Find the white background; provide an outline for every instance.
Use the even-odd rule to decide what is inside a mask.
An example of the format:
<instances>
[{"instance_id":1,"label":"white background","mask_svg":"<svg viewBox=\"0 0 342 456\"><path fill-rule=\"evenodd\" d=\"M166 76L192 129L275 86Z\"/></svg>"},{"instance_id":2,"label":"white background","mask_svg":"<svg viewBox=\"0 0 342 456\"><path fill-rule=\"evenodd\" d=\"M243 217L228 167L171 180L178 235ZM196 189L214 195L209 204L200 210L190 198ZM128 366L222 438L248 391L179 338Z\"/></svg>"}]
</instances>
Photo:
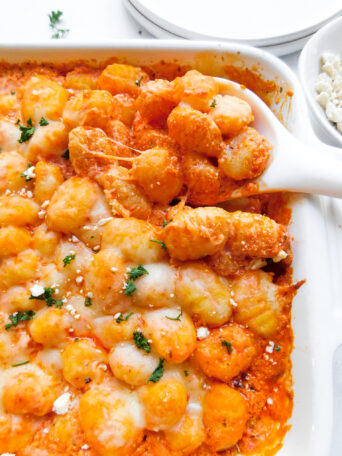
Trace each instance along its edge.
<instances>
[{"instance_id":1,"label":"white background","mask_svg":"<svg viewBox=\"0 0 342 456\"><path fill-rule=\"evenodd\" d=\"M55 9L63 11L63 28L71 29L66 39L74 42L87 41L106 41L135 38L148 38L152 36L147 32L129 16L124 7L121 0L38 0L0 0L1 11L0 16L0 44L49 40L51 33L49 26L48 13ZM334 369L334 434L332 447L330 453L327 445L327 452L325 456L342 456L342 346L335 354ZM283 58L296 73L298 53Z\"/></svg>"}]
</instances>

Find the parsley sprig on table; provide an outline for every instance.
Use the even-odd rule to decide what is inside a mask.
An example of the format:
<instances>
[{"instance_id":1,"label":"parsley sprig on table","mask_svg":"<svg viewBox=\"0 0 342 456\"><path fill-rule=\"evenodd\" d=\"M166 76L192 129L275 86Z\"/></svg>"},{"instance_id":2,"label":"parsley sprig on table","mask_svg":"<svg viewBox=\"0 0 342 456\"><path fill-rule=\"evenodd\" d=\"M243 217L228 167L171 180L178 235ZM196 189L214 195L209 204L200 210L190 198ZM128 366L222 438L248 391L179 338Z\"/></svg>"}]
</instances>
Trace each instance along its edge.
<instances>
[{"instance_id":1,"label":"parsley sprig on table","mask_svg":"<svg viewBox=\"0 0 342 456\"><path fill-rule=\"evenodd\" d=\"M21 125L19 123L19 130L21 131L21 135L19 140L18 141L19 143L23 143L29 140L33 135L35 131L35 127L32 124L32 120L30 117L27 121L27 126Z\"/></svg>"},{"instance_id":2,"label":"parsley sprig on table","mask_svg":"<svg viewBox=\"0 0 342 456\"><path fill-rule=\"evenodd\" d=\"M23 312L19 311L9 315L9 320L12 322L5 325L5 329L8 331L10 328L15 327L21 322L33 319L35 313L33 310L29 310Z\"/></svg>"},{"instance_id":3,"label":"parsley sprig on table","mask_svg":"<svg viewBox=\"0 0 342 456\"><path fill-rule=\"evenodd\" d=\"M52 36L53 39L59 39L64 37L69 31L69 29L64 29L58 28L59 25L61 21L61 18L63 14L64 13L59 10L55 11L51 11L51 12L48 16L50 21L49 25L53 33Z\"/></svg>"},{"instance_id":4,"label":"parsley sprig on table","mask_svg":"<svg viewBox=\"0 0 342 456\"><path fill-rule=\"evenodd\" d=\"M137 348L144 350L146 353L150 353L151 351L150 345L148 341L140 331L134 331L133 334L134 341Z\"/></svg>"},{"instance_id":5,"label":"parsley sprig on table","mask_svg":"<svg viewBox=\"0 0 342 456\"><path fill-rule=\"evenodd\" d=\"M164 359L160 358L159 363L159 364L155 370L153 372L147 381L147 383L150 382L156 383L157 382L160 380L164 373Z\"/></svg>"}]
</instances>

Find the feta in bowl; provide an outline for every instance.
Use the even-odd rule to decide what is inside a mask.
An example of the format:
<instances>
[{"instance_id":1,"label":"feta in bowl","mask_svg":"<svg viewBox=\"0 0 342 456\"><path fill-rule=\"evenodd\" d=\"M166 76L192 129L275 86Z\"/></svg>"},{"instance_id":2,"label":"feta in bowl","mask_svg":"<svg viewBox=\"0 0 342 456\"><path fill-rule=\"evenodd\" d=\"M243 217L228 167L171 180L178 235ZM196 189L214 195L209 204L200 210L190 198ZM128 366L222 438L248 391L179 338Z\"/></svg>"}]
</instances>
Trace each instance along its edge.
<instances>
[{"instance_id":1,"label":"feta in bowl","mask_svg":"<svg viewBox=\"0 0 342 456\"><path fill-rule=\"evenodd\" d=\"M342 147L342 104L341 100L342 96L342 17L339 17L325 26L310 39L304 48L300 56L299 63L299 71L300 77L307 99L315 130L320 139L329 144Z\"/></svg>"}]
</instances>

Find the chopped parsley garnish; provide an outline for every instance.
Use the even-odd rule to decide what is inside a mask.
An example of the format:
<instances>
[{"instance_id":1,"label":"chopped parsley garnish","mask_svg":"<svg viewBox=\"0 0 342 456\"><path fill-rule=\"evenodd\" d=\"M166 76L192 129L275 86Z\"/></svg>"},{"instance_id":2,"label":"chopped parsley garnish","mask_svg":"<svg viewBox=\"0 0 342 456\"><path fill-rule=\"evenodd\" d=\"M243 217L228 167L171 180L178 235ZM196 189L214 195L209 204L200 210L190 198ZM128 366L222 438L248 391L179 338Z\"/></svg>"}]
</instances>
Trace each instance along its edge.
<instances>
[{"instance_id":1,"label":"chopped parsley garnish","mask_svg":"<svg viewBox=\"0 0 342 456\"><path fill-rule=\"evenodd\" d=\"M16 327L20 322L30 320L34 318L35 313L33 310L29 310L23 312L19 311L9 315L9 320L12 322L5 325L5 330L7 330L7 331L12 327Z\"/></svg>"},{"instance_id":2,"label":"chopped parsley garnish","mask_svg":"<svg viewBox=\"0 0 342 456\"><path fill-rule=\"evenodd\" d=\"M164 228L170 223L174 220L172 219L168 220L163 220L162 225L163 229Z\"/></svg>"},{"instance_id":3,"label":"chopped parsley garnish","mask_svg":"<svg viewBox=\"0 0 342 456\"><path fill-rule=\"evenodd\" d=\"M227 340L222 340L221 342L222 346L226 347L229 355L230 354L232 353L232 346L231 342L225 341Z\"/></svg>"},{"instance_id":4,"label":"chopped parsley garnish","mask_svg":"<svg viewBox=\"0 0 342 456\"><path fill-rule=\"evenodd\" d=\"M164 359L160 358L158 367L154 370L152 374L147 381L148 382L146 383L151 382L155 383L159 381L163 375L164 371Z\"/></svg>"},{"instance_id":5,"label":"chopped parsley garnish","mask_svg":"<svg viewBox=\"0 0 342 456\"><path fill-rule=\"evenodd\" d=\"M86 297L85 300L84 304L86 308L87 307L88 307L92 305L91 299L90 297Z\"/></svg>"},{"instance_id":6,"label":"chopped parsley garnish","mask_svg":"<svg viewBox=\"0 0 342 456\"><path fill-rule=\"evenodd\" d=\"M27 360L19 363L13 364L12 363L12 367L16 367L24 365L29 363L31 361Z\"/></svg>"},{"instance_id":7,"label":"chopped parsley garnish","mask_svg":"<svg viewBox=\"0 0 342 456\"><path fill-rule=\"evenodd\" d=\"M35 175L34 173L35 167L30 164L32 163L28 163L28 167L24 172L20 174L20 177L25 178L25 181L28 182L32 180Z\"/></svg>"},{"instance_id":8,"label":"chopped parsley garnish","mask_svg":"<svg viewBox=\"0 0 342 456\"><path fill-rule=\"evenodd\" d=\"M52 38L56 39L63 38L65 34L69 32L69 30L67 29L62 29L58 28L59 22L60 24L61 16L64 14L60 11L58 10L56 11L52 11L48 16L50 21L49 25L53 32Z\"/></svg>"},{"instance_id":9,"label":"chopped parsley garnish","mask_svg":"<svg viewBox=\"0 0 342 456\"><path fill-rule=\"evenodd\" d=\"M131 296L137 289L137 288L133 282L129 280L130 281L127 281L125 285L124 294L127 296Z\"/></svg>"},{"instance_id":10,"label":"chopped parsley garnish","mask_svg":"<svg viewBox=\"0 0 342 456\"><path fill-rule=\"evenodd\" d=\"M141 349L148 353L152 352L151 351L150 344L140 331L134 331L133 334L134 341L137 348Z\"/></svg>"},{"instance_id":11,"label":"chopped parsley garnish","mask_svg":"<svg viewBox=\"0 0 342 456\"><path fill-rule=\"evenodd\" d=\"M216 99L213 99L210 105L211 108L215 108L217 104L217 103Z\"/></svg>"},{"instance_id":12,"label":"chopped parsley garnish","mask_svg":"<svg viewBox=\"0 0 342 456\"><path fill-rule=\"evenodd\" d=\"M181 311L177 316L173 318L174 317L170 317L166 316L165 318L169 319L170 320L176 321L180 321L180 317L181 317L183 312Z\"/></svg>"},{"instance_id":13,"label":"chopped parsley garnish","mask_svg":"<svg viewBox=\"0 0 342 456\"><path fill-rule=\"evenodd\" d=\"M44 287L44 291L41 295L37 296L32 296L32 294L29 298L30 300L33 299L41 300L46 302L46 305L50 307L57 303L59 300L56 301L52 296L53 292L54 294L54 289L50 287Z\"/></svg>"},{"instance_id":14,"label":"chopped parsley garnish","mask_svg":"<svg viewBox=\"0 0 342 456\"><path fill-rule=\"evenodd\" d=\"M39 125L42 126L47 126L49 123L45 117L42 117L39 122Z\"/></svg>"},{"instance_id":15,"label":"chopped parsley garnish","mask_svg":"<svg viewBox=\"0 0 342 456\"><path fill-rule=\"evenodd\" d=\"M120 314L116 319L116 323L120 324L123 321L127 321L131 316L132 314L133 316L133 312L131 312L124 316L121 312Z\"/></svg>"},{"instance_id":16,"label":"chopped parsley garnish","mask_svg":"<svg viewBox=\"0 0 342 456\"><path fill-rule=\"evenodd\" d=\"M12 94L10 95L15 95L16 92L14 91L9 92Z\"/></svg>"},{"instance_id":17,"label":"chopped parsley garnish","mask_svg":"<svg viewBox=\"0 0 342 456\"><path fill-rule=\"evenodd\" d=\"M148 274L150 273L139 263L137 267L132 268L129 272L129 279L134 281L136 280L143 275Z\"/></svg>"},{"instance_id":18,"label":"chopped parsley garnish","mask_svg":"<svg viewBox=\"0 0 342 456\"><path fill-rule=\"evenodd\" d=\"M167 251L167 248L164 242L160 241L161 240L150 239L150 242L152 242L160 244L162 248L166 251Z\"/></svg>"},{"instance_id":19,"label":"chopped parsley garnish","mask_svg":"<svg viewBox=\"0 0 342 456\"><path fill-rule=\"evenodd\" d=\"M70 155L69 150L68 148L61 156L63 158L67 160L71 159L70 158Z\"/></svg>"},{"instance_id":20,"label":"chopped parsley garnish","mask_svg":"<svg viewBox=\"0 0 342 456\"><path fill-rule=\"evenodd\" d=\"M57 299L55 304L57 308L61 309L63 305L63 301L61 299Z\"/></svg>"},{"instance_id":21,"label":"chopped parsley garnish","mask_svg":"<svg viewBox=\"0 0 342 456\"><path fill-rule=\"evenodd\" d=\"M275 351L279 352L281 348L278 344L275 348Z\"/></svg>"},{"instance_id":22,"label":"chopped parsley garnish","mask_svg":"<svg viewBox=\"0 0 342 456\"><path fill-rule=\"evenodd\" d=\"M74 254L69 254L71 255L67 255L63 260L64 266L62 267L66 267L69 264L74 260L76 255Z\"/></svg>"},{"instance_id":23,"label":"chopped parsley garnish","mask_svg":"<svg viewBox=\"0 0 342 456\"><path fill-rule=\"evenodd\" d=\"M189 376L189 371L188 370L184 370L184 373L186 377Z\"/></svg>"},{"instance_id":24,"label":"chopped parsley garnish","mask_svg":"<svg viewBox=\"0 0 342 456\"><path fill-rule=\"evenodd\" d=\"M140 264L136 267L132 268L129 272L129 280L125 283L124 290L124 294L127 296L131 296L137 289L136 285L133 282L143 275L148 274L148 271L139 263Z\"/></svg>"},{"instance_id":25,"label":"chopped parsley garnish","mask_svg":"<svg viewBox=\"0 0 342 456\"><path fill-rule=\"evenodd\" d=\"M35 131L35 127L32 126L32 121L30 117L27 122L27 126L26 127L22 125L19 124L19 129L21 132L21 136L19 140L18 141L19 143L23 143L27 141L31 138Z\"/></svg>"},{"instance_id":26,"label":"chopped parsley garnish","mask_svg":"<svg viewBox=\"0 0 342 456\"><path fill-rule=\"evenodd\" d=\"M137 82L135 82L138 87L142 86L141 85L141 82L143 78L143 76L142 76L137 80L135 81Z\"/></svg>"}]
</instances>

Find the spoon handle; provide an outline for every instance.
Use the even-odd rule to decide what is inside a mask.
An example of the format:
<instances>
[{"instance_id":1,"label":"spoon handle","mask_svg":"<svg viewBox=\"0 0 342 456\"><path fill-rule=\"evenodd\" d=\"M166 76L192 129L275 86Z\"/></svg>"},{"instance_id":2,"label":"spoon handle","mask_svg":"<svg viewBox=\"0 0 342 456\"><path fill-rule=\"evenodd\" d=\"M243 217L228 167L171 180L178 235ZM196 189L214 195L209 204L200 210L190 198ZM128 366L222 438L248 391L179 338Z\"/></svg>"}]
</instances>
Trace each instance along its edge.
<instances>
[{"instance_id":1,"label":"spoon handle","mask_svg":"<svg viewBox=\"0 0 342 456\"><path fill-rule=\"evenodd\" d=\"M286 148L279 152L271 165L262 178L262 183L269 188L295 192L310 193L342 198L342 159L333 158L332 154L326 154L318 149L311 148L289 135L288 140L283 143L281 147ZM342 150L336 147L336 158L338 153L342 156Z\"/></svg>"}]
</instances>

